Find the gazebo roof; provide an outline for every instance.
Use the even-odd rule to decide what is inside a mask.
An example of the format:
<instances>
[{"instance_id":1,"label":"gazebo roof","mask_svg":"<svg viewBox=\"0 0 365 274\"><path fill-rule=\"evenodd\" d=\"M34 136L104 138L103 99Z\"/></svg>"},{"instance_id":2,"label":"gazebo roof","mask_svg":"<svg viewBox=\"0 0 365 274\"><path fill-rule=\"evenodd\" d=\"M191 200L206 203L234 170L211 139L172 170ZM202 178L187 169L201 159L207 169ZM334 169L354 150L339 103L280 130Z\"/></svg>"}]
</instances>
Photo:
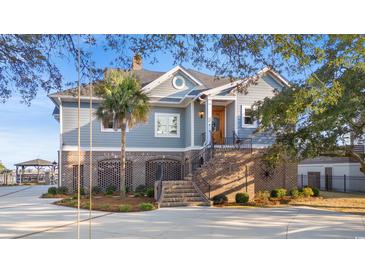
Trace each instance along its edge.
<instances>
[{"instance_id":1,"label":"gazebo roof","mask_svg":"<svg viewBox=\"0 0 365 274\"><path fill-rule=\"evenodd\" d=\"M53 164L52 162L40 159L36 159L28 161L27 161L15 164L15 166L52 166Z\"/></svg>"}]
</instances>

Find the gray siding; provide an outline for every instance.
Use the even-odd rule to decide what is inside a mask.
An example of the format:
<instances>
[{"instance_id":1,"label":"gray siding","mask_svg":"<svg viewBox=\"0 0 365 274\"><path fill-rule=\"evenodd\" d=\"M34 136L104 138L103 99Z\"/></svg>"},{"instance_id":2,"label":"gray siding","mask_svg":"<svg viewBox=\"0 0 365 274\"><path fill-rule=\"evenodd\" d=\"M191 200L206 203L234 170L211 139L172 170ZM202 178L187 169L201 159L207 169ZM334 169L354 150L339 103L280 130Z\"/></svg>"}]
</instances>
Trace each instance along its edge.
<instances>
[{"instance_id":1,"label":"gray siding","mask_svg":"<svg viewBox=\"0 0 365 274\"><path fill-rule=\"evenodd\" d=\"M203 110L205 113L205 105L197 102L195 102L194 105L194 144L195 146L199 146L202 145L202 133L204 133L206 129L205 128L205 121L206 117L203 117L203 119L200 118L199 115L200 110Z\"/></svg>"},{"instance_id":2,"label":"gray siding","mask_svg":"<svg viewBox=\"0 0 365 274\"><path fill-rule=\"evenodd\" d=\"M281 90L282 86L277 83L272 77L267 75L259 79L256 85L253 85L248 88L247 94L237 94L237 106L236 115L238 123L237 126L237 131L239 136L245 138L253 138L253 144L263 145L267 145L272 144L274 140L274 135L267 133L254 134L254 128L242 127L242 106L250 106L254 104L254 103L267 97L270 98L274 96L274 90Z\"/></svg>"},{"instance_id":3,"label":"gray siding","mask_svg":"<svg viewBox=\"0 0 365 274\"><path fill-rule=\"evenodd\" d=\"M226 106L226 137L231 137L233 136L233 132L235 128L235 122L234 124L235 118L235 102L233 102Z\"/></svg>"},{"instance_id":4,"label":"gray siding","mask_svg":"<svg viewBox=\"0 0 365 274\"><path fill-rule=\"evenodd\" d=\"M187 147L191 146L191 115L193 115L191 107L191 104L189 104L186 109L185 112L185 146Z\"/></svg>"},{"instance_id":5,"label":"gray siding","mask_svg":"<svg viewBox=\"0 0 365 274\"><path fill-rule=\"evenodd\" d=\"M152 107L149 120L146 124L140 124L131 129L127 133L127 147L141 147L164 148L184 148L185 146L186 127L185 118L185 109L181 108L159 107ZM163 113L180 113L180 138L174 138L154 137L154 124L155 126L154 115L156 112ZM73 146L77 145L77 103L63 103L63 145L68 145ZM101 122L94 116L92 121L93 131L93 147L120 147L120 132L101 132ZM80 120L81 130L81 147L89 147L89 112L88 103L83 103L81 109L81 116ZM98 105L94 104L94 113L96 110Z\"/></svg>"},{"instance_id":6,"label":"gray siding","mask_svg":"<svg viewBox=\"0 0 365 274\"><path fill-rule=\"evenodd\" d=\"M173 97L177 97L181 98L183 97L191 91L191 90L197 85L193 82L187 77L182 73L178 72L172 77L171 77L162 83L151 90L149 94L153 97L154 96ZM173 85L173 79L175 75L177 75L182 76L185 80L186 87L183 89L176 89Z\"/></svg>"}]
</instances>

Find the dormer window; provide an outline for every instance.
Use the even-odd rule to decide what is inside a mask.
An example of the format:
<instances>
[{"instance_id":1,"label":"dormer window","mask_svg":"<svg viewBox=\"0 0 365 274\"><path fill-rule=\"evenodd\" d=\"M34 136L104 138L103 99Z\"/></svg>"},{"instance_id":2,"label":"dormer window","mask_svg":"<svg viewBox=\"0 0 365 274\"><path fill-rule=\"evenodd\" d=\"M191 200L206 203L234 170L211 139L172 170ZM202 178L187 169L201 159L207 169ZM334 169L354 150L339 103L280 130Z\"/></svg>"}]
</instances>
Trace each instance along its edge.
<instances>
[{"instance_id":1,"label":"dormer window","mask_svg":"<svg viewBox=\"0 0 365 274\"><path fill-rule=\"evenodd\" d=\"M183 77L181 76L175 76L173 79L173 86L177 89L183 89L185 86L185 81Z\"/></svg>"}]
</instances>

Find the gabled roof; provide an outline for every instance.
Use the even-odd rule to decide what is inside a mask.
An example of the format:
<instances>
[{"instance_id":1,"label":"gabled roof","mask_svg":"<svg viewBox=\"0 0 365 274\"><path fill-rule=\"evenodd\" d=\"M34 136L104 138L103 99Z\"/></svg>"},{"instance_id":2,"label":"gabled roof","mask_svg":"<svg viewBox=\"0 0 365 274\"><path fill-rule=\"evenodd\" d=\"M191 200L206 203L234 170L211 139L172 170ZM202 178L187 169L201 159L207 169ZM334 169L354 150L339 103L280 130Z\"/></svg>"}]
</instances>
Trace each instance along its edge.
<instances>
[{"instance_id":1,"label":"gabled roof","mask_svg":"<svg viewBox=\"0 0 365 274\"><path fill-rule=\"evenodd\" d=\"M177 72L180 71L182 72L194 82L198 85L202 87L202 83L181 66L177 66L173 68L165 73L142 88L143 91L148 91L152 89L168 79Z\"/></svg>"},{"instance_id":2,"label":"gabled roof","mask_svg":"<svg viewBox=\"0 0 365 274\"><path fill-rule=\"evenodd\" d=\"M53 164L52 162L40 159L36 159L28 161L27 161L15 164L15 166L52 166Z\"/></svg>"},{"instance_id":3,"label":"gabled roof","mask_svg":"<svg viewBox=\"0 0 365 274\"><path fill-rule=\"evenodd\" d=\"M212 95L224 92L228 92L228 94L234 90L239 84L243 84L250 79L269 73L279 84L289 86L288 81L279 74L270 68L265 68L252 77L234 81L231 77L219 77L210 75L191 69L186 69L181 66L177 66L166 72L152 71L143 69L132 71L141 82L142 90L149 91L179 71L183 73L198 85L184 97L194 97L202 95ZM57 104L56 98L60 97L65 98L77 97L78 89L76 86L75 88L71 88L64 91L50 94L49 97ZM96 81L91 84L81 84L81 98L87 99L90 93L90 85L96 85L100 81ZM101 98L93 97L97 100L101 100Z\"/></svg>"}]
</instances>

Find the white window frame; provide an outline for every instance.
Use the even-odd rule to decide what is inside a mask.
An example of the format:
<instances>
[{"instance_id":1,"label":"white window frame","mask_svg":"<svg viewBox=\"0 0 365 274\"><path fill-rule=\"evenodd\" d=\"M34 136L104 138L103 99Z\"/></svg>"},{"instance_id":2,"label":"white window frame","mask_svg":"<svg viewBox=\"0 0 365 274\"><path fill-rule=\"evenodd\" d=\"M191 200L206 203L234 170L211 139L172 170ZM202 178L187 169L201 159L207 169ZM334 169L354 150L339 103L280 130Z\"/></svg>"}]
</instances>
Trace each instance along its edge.
<instances>
[{"instance_id":1,"label":"white window frame","mask_svg":"<svg viewBox=\"0 0 365 274\"><path fill-rule=\"evenodd\" d=\"M258 126L258 125L257 121L252 119L253 121L253 123L251 124L245 124L245 119L244 119L246 115L245 114L245 109L249 108L250 109L253 107L246 105L241 105L241 124L242 128L257 128Z\"/></svg>"},{"instance_id":2,"label":"white window frame","mask_svg":"<svg viewBox=\"0 0 365 274\"><path fill-rule=\"evenodd\" d=\"M117 132L121 132L121 129L114 130L114 128L105 128L103 124L103 121L101 121L101 132L108 132L110 133L115 132L113 133ZM128 124L127 123L126 132L129 132Z\"/></svg>"},{"instance_id":3,"label":"white window frame","mask_svg":"<svg viewBox=\"0 0 365 274\"><path fill-rule=\"evenodd\" d=\"M186 83L184 77L180 76L181 75L177 75L173 77L172 83L174 87L175 88L179 90L181 90L185 88L186 87ZM181 86L176 85L176 81L178 80L181 79L183 83L183 85Z\"/></svg>"},{"instance_id":4,"label":"white window frame","mask_svg":"<svg viewBox=\"0 0 365 274\"><path fill-rule=\"evenodd\" d=\"M155 113L154 117L155 121L154 136L160 138L180 138L180 114L178 113ZM157 128L158 122L157 124L158 118L162 116L171 116L169 117L173 116L177 117L177 133L176 135L168 134L158 134L157 132Z\"/></svg>"}]
</instances>

